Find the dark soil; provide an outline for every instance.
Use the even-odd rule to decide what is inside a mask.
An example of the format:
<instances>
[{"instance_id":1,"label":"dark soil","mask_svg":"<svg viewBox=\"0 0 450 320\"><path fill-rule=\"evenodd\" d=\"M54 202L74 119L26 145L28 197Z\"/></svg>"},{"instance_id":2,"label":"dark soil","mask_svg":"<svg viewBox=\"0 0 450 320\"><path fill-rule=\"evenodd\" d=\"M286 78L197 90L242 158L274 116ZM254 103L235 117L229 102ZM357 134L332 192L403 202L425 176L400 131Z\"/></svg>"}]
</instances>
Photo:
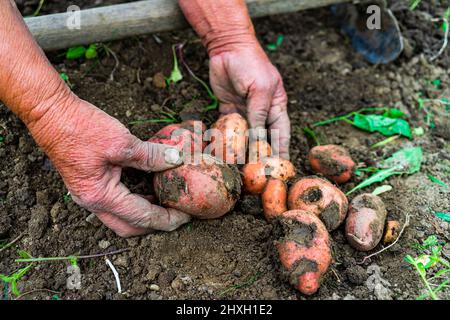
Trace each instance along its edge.
<instances>
[{"instance_id":1,"label":"dark soil","mask_svg":"<svg viewBox=\"0 0 450 320\"><path fill-rule=\"evenodd\" d=\"M439 49L443 34L430 18L442 15L442 7L426 3L413 13L407 9L407 1L398 1L394 8L407 42L405 53L396 62L386 66L371 66L354 52L345 37L341 35L327 8L255 20L255 27L262 43L274 42L278 34L285 35L281 48L268 54L283 76L289 99L289 111L292 122L291 156L300 177L311 174L304 160L312 144L304 135L302 129L306 125L365 107L395 106L407 113L412 126L426 129L425 135L410 140L398 139L382 148L370 149L370 145L384 139L382 135L365 133L343 123L320 127L317 132L322 143L334 143L348 148L355 162L370 166L402 147L415 145L424 148L424 161L421 172L410 176L395 176L386 181L395 189L381 195L388 212L388 219L404 221L406 214L411 215L411 223L396 245L361 265L356 264L366 255L351 248L345 239L342 226L331 234L333 262L318 293L307 299L414 299L424 291L419 277L403 259L408 254L417 254L412 245L434 234L441 240L449 240L450 224L433 216L433 211L450 212L449 190L429 181L428 173L449 184L450 147L449 118L441 115L434 120L436 127L431 129L425 121L425 112L417 107L416 94L420 91L426 98L449 94L449 49L433 64L427 58ZM239 201L234 211L219 219L207 221L196 220L171 233L155 233L141 238L121 239L65 196L67 191L60 177L42 151L38 148L22 122L2 105L0 111L0 134L4 139L0 146L0 238L6 243L24 234L14 246L0 252L0 273L9 274L23 266L13 261L18 257L17 249L27 250L31 255L44 257L93 254L123 248L131 250L109 258L119 271L124 294L117 294L113 275L103 258L79 260L83 281L80 290L66 290L66 262L36 263L17 286L23 292L44 288L57 291L60 298L67 299L305 299L281 278L273 246L273 228L263 217L259 200L248 196ZM76 93L126 124L135 135L145 140L162 126L146 123L131 125L132 121L161 117L160 112L169 109L179 113L186 105L206 105L209 101L203 89L184 71L184 80L168 88L156 88L153 76L159 72L169 75L172 65L171 44L190 41L185 50L186 60L197 75L204 79L208 76L207 54L191 30L132 38L107 44L117 54L120 64L113 74L113 81L108 80L116 62L111 56L101 56L99 61L65 61L58 51L48 55L57 70L68 75ZM129 169L124 175L124 181L135 192L150 193L152 179L146 174ZM65 10L64 1L45 1L42 14ZM37 291L24 296L29 299L51 299L53 293ZM36 1L21 1L23 13L28 16L37 5ZM126 1L90 1L78 1L85 7ZM343 190L348 191L366 176L360 176L343 185ZM208 125L218 117L217 112L209 112L202 117ZM438 105L427 105L429 112L437 111ZM436 78L442 81L438 87L429 83ZM450 299L449 290L440 295ZM0 283L0 292L4 292L4 283ZM376 185L365 189L371 192Z\"/></svg>"}]
</instances>

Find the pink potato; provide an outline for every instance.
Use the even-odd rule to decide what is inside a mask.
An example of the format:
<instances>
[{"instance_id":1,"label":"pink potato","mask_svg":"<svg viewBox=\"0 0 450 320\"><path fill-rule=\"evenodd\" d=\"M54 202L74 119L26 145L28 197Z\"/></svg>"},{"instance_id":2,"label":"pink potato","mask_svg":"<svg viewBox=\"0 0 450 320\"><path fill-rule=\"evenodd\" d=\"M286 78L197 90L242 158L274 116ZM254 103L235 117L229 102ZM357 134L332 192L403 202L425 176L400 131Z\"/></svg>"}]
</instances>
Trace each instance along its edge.
<instances>
[{"instance_id":1,"label":"pink potato","mask_svg":"<svg viewBox=\"0 0 450 320\"><path fill-rule=\"evenodd\" d=\"M325 226L315 214L301 210L291 210L284 213L277 218L282 230L282 237L275 243L284 272L291 285L292 285L303 294L310 295L314 294L320 286L321 280L328 269L331 262L331 253L329 235Z\"/></svg>"},{"instance_id":2,"label":"pink potato","mask_svg":"<svg viewBox=\"0 0 450 320\"><path fill-rule=\"evenodd\" d=\"M323 179L313 176L298 179L290 188L288 194L288 208L291 210L295 209L307 211L313 213L323 221L329 231L335 230L345 219L348 208L348 200L343 192L329 182Z\"/></svg>"},{"instance_id":3,"label":"pink potato","mask_svg":"<svg viewBox=\"0 0 450 320\"><path fill-rule=\"evenodd\" d=\"M378 196L367 193L359 195L352 200L350 206L345 228L346 237L350 245L356 249L362 251L369 251L376 247L382 238L387 212L383 201Z\"/></svg>"},{"instance_id":4,"label":"pink potato","mask_svg":"<svg viewBox=\"0 0 450 320\"><path fill-rule=\"evenodd\" d=\"M230 211L234 206L240 195L242 182L237 168L233 166L220 163L211 156L203 155L202 161L198 164L193 163L184 165L155 174L154 179L154 189L161 205L177 209L201 219L211 219L220 217Z\"/></svg>"},{"instance_id":5,"label":"pink potato","mask_svg":"<svg viewBox=\"0 0 450 320\"><path fill-rule=\"evenodd\" d=\"M202 152L207 143L203 139L203 133L207 127L200 121L189 120L181 123L167 125L160 130L152 137L148 141L155 143L165 144L177 147L181 151L187 152L190 154L197 152Z\"/></svg>"},{"instance_id":6,"label":"pink potato","mask_svg":"<svg viewBox=\"0 0 450 320\"><path fill-rule=\"evenodd\" d=\"M247 138L248 125L247 121L238 113L232 113L223 116L216 121L211 128L218 130L221 134L222 146L221 144L222 155L214 153L212 154L225 162L231 164L244 163L245 161L248 136ZM213 136L212 143L214 143L218 137Z\"/></svg>"},{"instance_id":7,"label":"pink potato","mask_svg":"<svg viewBox=\"0 0 450 320\"><path fill-rule=\"evenodd\" d=\"M320 145L311 149L308 155L308 159L312 170L316 173L319 173L336 183L346 183L352 176L355 165L347 150L340 146L336 145Z\"/></svg>"},{"instance_id":8,"label":"pink potato","mask_svg":"<svg viewBox=\"0 0 450 320\"><path fill-rule=\"evenodd\" d=\"M246 163L241 170L243 177L244 190L249 193L254 194L261 194L265 188L269 177L285 182L295 176L295 168L290 161L276 157L270 157L261 160L255 163Z\"/></svg>"}]
</instances>

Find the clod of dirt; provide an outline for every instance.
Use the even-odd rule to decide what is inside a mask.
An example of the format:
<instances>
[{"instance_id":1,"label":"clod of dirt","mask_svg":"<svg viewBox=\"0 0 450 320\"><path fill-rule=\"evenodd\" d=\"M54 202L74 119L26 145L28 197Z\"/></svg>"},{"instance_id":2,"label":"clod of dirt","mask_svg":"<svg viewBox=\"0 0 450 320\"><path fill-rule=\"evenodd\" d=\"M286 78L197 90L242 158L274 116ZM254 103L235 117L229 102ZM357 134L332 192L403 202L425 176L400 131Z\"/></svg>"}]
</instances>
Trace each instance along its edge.
<instances>
[{"instance_id":1,"label":"clod of dirt","mask_svg":"<svg viewBox=\"0 0 450 320\"><path fill-rule=\"evenodd\" d=\"M28 232L31 237L35 240L37 240L41 238L44 233L49 221L49 216L47 210L44 206L40 205L37 205L31 209L31 217L28 224Z\"/></svg>"}]
</instances>

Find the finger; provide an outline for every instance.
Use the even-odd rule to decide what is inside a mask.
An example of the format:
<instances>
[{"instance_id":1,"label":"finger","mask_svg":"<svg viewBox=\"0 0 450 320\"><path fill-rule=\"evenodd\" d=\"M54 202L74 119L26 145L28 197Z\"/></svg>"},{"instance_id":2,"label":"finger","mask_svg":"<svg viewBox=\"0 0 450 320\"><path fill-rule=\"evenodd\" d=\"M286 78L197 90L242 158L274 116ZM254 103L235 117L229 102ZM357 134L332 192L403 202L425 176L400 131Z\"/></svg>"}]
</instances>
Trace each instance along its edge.
<instances>
[{"instance_id":1,"label":"finger","mask_svg":"<svg viewBox=\"0 0 450 320\"><path fill-rule=\"evenodd\" d=\"M289 160L290 129L290 122L287 110L287 97L285 92L283 88L281 88L278 94L275 95L272 106L269 112L267 123L271 132L272 140L275 135L278 139L278 143L272 143L273 153L276 154L285 159Z\"/></svg>"},{"instance_id":2,"label":"finger","mask_svg":"<svg viewBox=\"0 0 450 320\"><path fill-rule=\"evenodd\" d=\"M247 111L247 118L249 122L251 128L265 128L269 110L272 100L272 90L265 90L259 89L251 92L248 98Z\"/></svg>"},{"instance_id":3,"label":"finger","mask_svg":"<svg viewBox=\"0 0 450 320\"><path fill-rule=\"evenodd\" d=\"M130 167L145 171L150 171L154 172L163 171L178 166L182 163L182 157L179 150L171 146L160 144L142 141L136 138L136 140L132 145L132 147L122 151L115 159L110 159L112 163L122 166Z\"/></svg>"},{"instance_id":4,"label":"finger","mask_svg":"<svg viewBox=\"0 0 450 320\"><path fill-rule=\"evenodd\" d=\"M112 214L124 221L130 224L134 227L148 229L152 229L164 231L171 231L176 229L180 226L190 221L191 217L183 212L173 209L168 209L152 204L144 198L136 194L131 193L127 187L121 183L115 183L111 180L112 187L106 196L107 201L103 201L104 205L102 210Z\"/></svg>"},{"instance_id":5,"label":"finger","mask_svg":"<svg viewBox=\"0 0 450 320\"><path fill-rule=\"evenodd\" d=\"M141 228L135 227L116 216L109 213L103 212L101 213L97 213L96 215L101 222L110 229L115 232L118 236L126 238L129 237L142 235L147 234L153 231L152 229Z\"/></svg>"}]
</instances>

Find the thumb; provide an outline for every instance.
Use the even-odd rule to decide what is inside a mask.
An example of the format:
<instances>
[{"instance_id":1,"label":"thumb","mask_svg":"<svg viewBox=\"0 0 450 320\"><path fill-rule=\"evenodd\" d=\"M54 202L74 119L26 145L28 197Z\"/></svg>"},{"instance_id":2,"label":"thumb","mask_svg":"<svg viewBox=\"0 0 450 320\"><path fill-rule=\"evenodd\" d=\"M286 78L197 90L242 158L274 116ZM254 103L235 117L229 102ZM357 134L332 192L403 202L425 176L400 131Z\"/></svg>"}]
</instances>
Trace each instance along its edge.
<instances>
[{"instance_id":1,"label":"thumb","mask_svg":"<svg viewBox=\"0 0 450 320\"><path fill-rule=\"evenodd\" d=\"M128 152L129 154L119 163L123 166L130 167L141 170L155 172L162 171L182 165L182 156L179 150L172 146L150 142L146 142L136 139L137 140Z\"/></svg>"}]
</instances>

